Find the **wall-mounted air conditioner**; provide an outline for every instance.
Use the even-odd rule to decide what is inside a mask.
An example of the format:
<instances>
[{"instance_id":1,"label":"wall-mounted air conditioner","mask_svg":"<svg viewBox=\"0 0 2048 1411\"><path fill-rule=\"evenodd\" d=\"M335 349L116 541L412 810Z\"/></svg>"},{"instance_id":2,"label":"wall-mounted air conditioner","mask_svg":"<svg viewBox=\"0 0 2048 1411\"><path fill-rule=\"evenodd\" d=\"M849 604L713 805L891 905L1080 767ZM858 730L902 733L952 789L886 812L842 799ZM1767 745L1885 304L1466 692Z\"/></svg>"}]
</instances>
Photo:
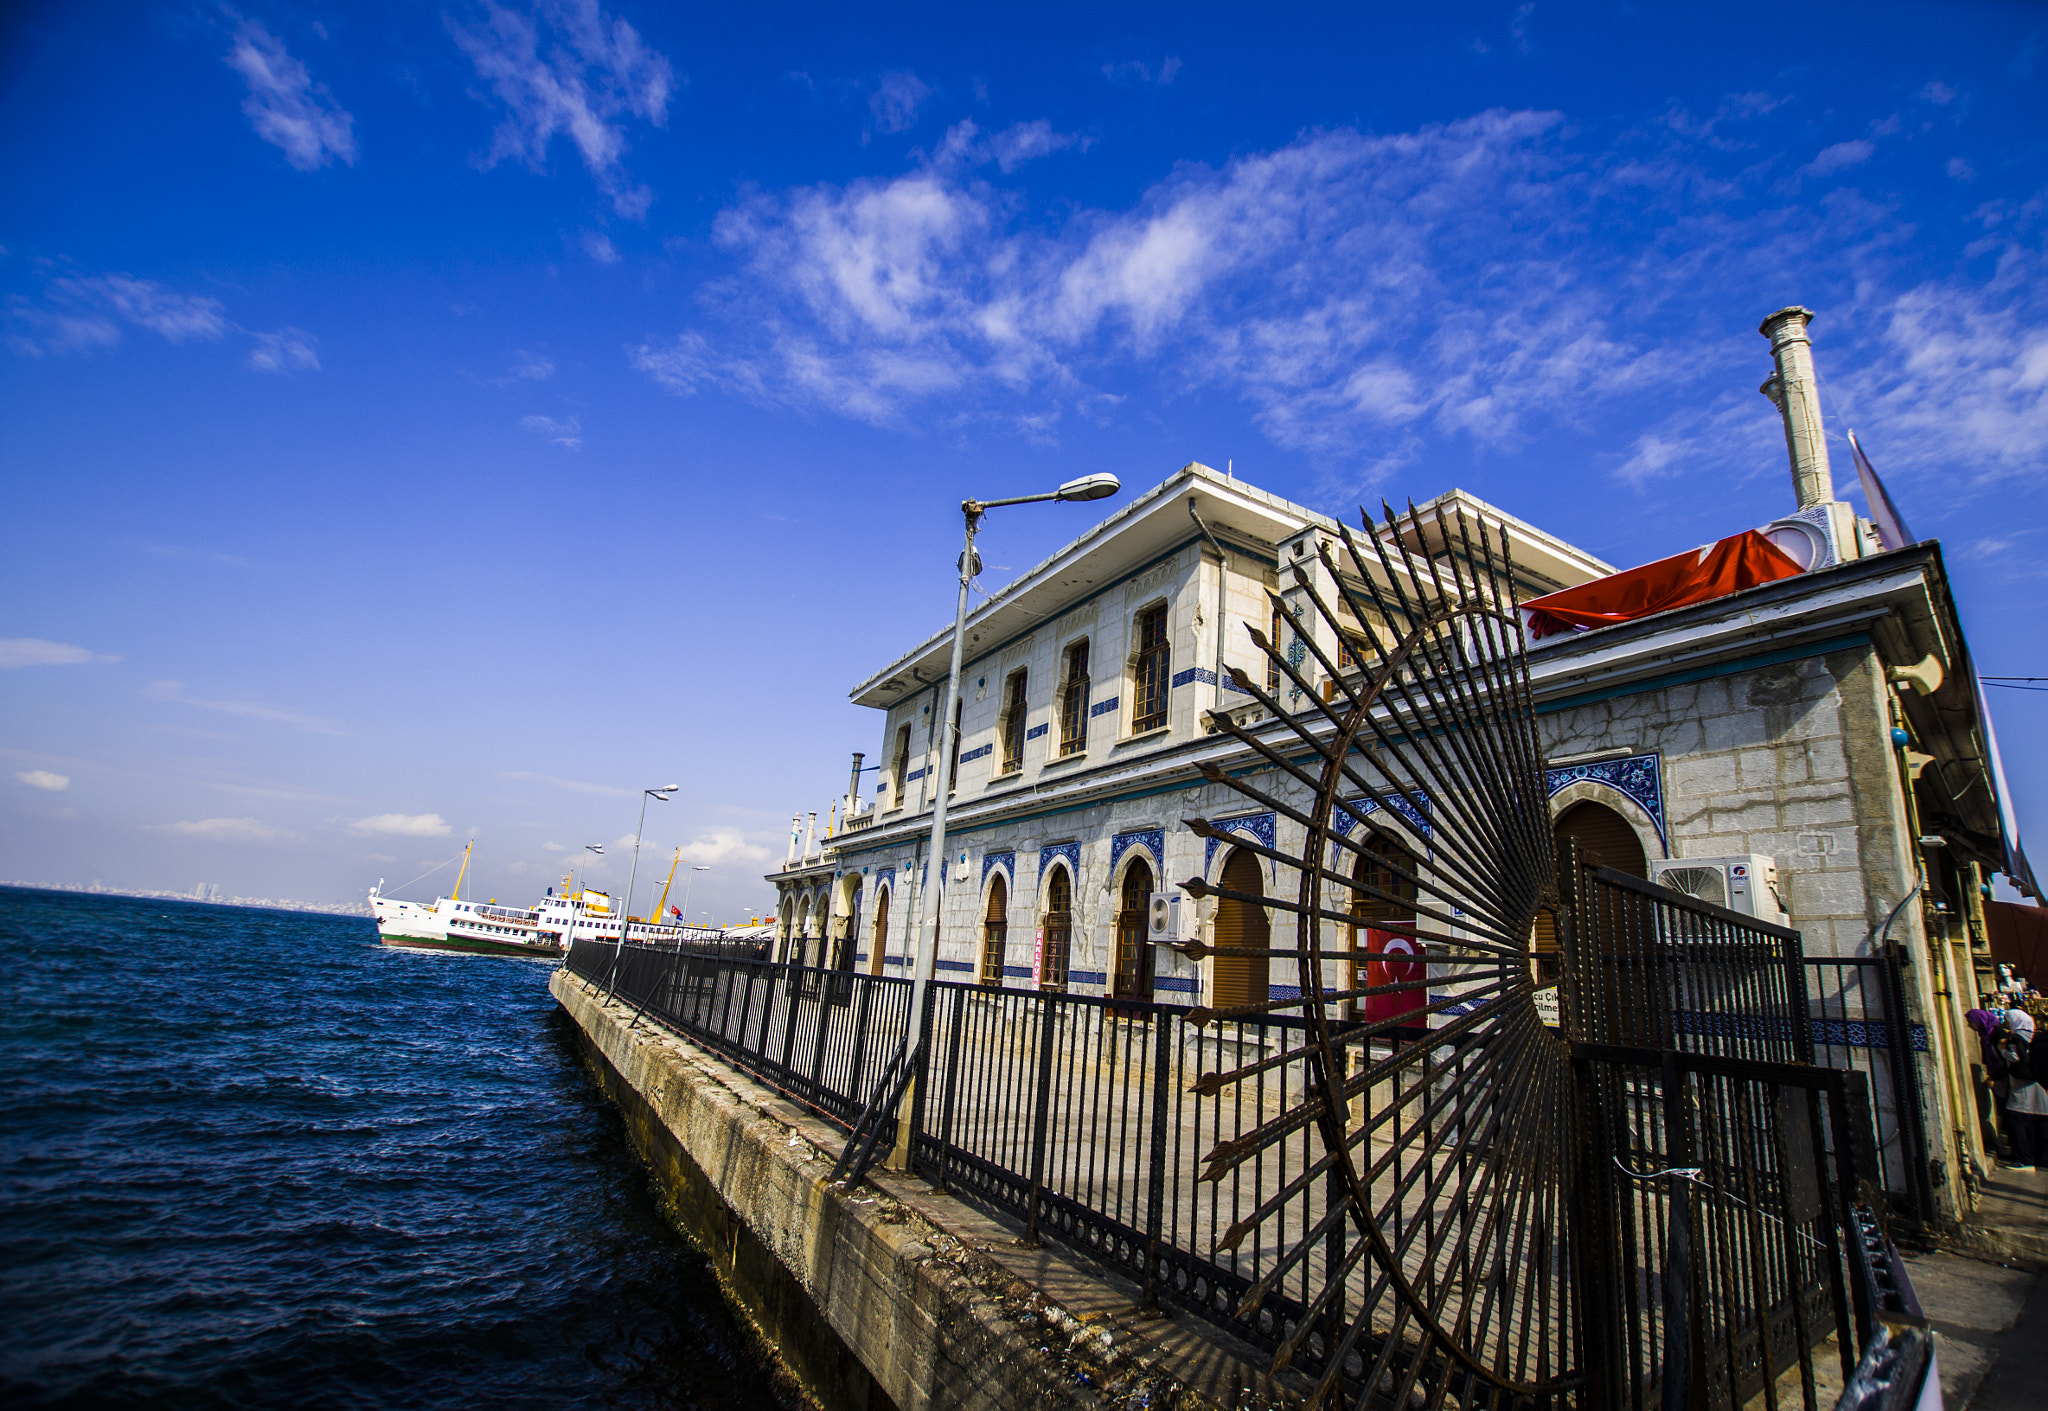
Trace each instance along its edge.
<instances>
[{"instance_id":1,"label":"wall-mounted air conditioner","mask_svg":"<svg viewBox=\"0 0 2048 1411\"><path fill-rule=\"evenodd\" d=\"M1156 945L1175 945L1180 937L1179 916L1181 893L1175 892L1154 892L1150 894L1148 916L1148 943Z\"/></svg>"},{"instance_id":2,"label":"wall-mounted air conditioner","mask_svg":"<svg viewBox=\"0 0 2048 1411\"><path fill-rule=\"evenodd\" d=\"M1774 859L1766 855L1746 854L1720 857L1675 858L1650 862L1651 881L1693 898L1780 926L1789 924Z\"/></svg>"}]
</instances>

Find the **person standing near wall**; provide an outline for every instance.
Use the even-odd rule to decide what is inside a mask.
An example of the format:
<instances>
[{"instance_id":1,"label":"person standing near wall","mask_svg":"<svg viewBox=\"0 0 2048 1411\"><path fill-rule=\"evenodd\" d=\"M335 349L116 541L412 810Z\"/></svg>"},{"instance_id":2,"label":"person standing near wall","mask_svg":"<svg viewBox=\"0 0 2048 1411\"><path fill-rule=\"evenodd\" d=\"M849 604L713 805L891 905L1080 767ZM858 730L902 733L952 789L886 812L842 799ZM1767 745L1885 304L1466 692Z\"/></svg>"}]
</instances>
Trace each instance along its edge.
<instances>
[{"instance_id":1,"label":"person standing near wall","mask_svg":"<svg viewBox=\"0 0 2048 1411\"><path fill-rule=\"evenodd\" d=\"M2007 1010L1997 1050L2005 1065L2005 1074L2011 1085L2004 1104L2014 1148L2012 1166L2018 1170L2032 1170L2048 1159L2048 1090L2040 1081L2048 1075L2037 1071L2033 1063L2034 1020L2027 1012L2015 1006Z\"/></svg>"}]
</instances>

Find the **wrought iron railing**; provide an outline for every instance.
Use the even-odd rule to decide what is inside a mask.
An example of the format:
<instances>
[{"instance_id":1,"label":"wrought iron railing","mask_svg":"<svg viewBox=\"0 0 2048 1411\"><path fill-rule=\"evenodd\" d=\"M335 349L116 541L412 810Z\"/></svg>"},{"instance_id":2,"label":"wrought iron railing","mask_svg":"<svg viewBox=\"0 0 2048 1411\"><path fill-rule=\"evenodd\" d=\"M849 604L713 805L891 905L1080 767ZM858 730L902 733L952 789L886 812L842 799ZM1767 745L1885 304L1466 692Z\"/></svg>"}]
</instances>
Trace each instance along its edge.
<instances>
[{"instance_id":1,"label":"wrought iron railing","mask_svg":"<svg viewBox=\"0 0 2048 1411\"><path fill-rule=\"evenodd\" d=\"M1816 1063L1866 1075L1872 1128L1880 1155L1874 1175L1894 1207L1924 1225L1932 1218L1933 1200L1930 1160L1915 1054L1928 1048L1927 1030L1910 1022L1897 963L1888 957L1807 957L1804 961Z\"/></svg>"}]
</instances>

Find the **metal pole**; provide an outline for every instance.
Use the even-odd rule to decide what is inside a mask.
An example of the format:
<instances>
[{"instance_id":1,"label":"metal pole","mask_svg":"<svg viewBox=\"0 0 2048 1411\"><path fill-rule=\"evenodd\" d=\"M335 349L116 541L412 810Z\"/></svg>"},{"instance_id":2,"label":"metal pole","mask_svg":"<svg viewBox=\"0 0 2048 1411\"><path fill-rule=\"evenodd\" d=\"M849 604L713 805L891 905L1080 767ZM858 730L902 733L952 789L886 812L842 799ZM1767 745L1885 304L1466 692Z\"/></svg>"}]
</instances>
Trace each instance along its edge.
<instances>
[{"instance_id":1,"label":"metal pole","mask_svg":"<svg viewBox=\"0 0 2048 1411\"><path fill-rule=\"evenodd\" d=\"M946 845L949 787L936 786L927 866L935 873L922 890L919 934L910 1013L913 1026L920 1020L934 973L940 921L938 900L946 878L947 859ZM948 680L941 720L941 746L933 768L947 771L958 743L956 714L963 658L964 628L974 567L974 542L983 506L972 500L963 502L965 532Z\"/></svg>"}]
</instances>

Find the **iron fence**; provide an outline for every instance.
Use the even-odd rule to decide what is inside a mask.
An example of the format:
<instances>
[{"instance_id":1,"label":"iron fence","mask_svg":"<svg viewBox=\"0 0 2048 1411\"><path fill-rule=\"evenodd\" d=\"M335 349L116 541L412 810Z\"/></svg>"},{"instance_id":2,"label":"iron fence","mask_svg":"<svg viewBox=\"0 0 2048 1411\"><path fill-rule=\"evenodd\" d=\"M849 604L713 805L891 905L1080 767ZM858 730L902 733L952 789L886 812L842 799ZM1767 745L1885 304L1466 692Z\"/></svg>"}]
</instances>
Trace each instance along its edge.
<instances>
[{"instance_id":1,"label":"iron fence","mask_svg":"<svg viewBox=\"0 0 2048 1411\"><path fill-rule=\"evenodd\" d=\"M580 941L571 948L565 964L574 973L688 1037L840 1125L851 1128L899 1046L907 1026L911 982L900 978L815 969L685 949ZM893 1119L883 1140L893 1141Z\"/></svg>"},{"instance_id":2,"label":"iron fence","mask_svg":"<svg viewBox=\"0 0 2048 1411\"><path fill-rule=\"evenodd\" d=\"M1835 1362L1843 1384L1853 1376L1872 1325L1866 1257L1851 1203L1860 1184L1851 1075L1840 1070L1599 1044L1575 1045L1583 1140L1589 1155L1586 1209L1581 1238L1586 1337L1614 1354L1592 1362L1601 1383L1590 1390L1594 1404L1617 1411L1683 1406L1706 1411L1795 1402L1812 1411L1835 1398L1816 1373Z\"/></svg>"},{"instance_id":3,"label":"iron fence","mask_svg":"<svg viewBox=\"0 0 2048 1411\"><path fill-rule=\"evenodd\" d=\"M1925 1224L1933 1209L1929 1151L1914 1053L1927 1048L1926 1030L1910 1023L1897 962L1887 957L1807 957L1804 961L1815 1061L1831 1067L1865 1075L1879 1160L1872 1175L1894 1207Z\"/></svg>"}]
</instances>

